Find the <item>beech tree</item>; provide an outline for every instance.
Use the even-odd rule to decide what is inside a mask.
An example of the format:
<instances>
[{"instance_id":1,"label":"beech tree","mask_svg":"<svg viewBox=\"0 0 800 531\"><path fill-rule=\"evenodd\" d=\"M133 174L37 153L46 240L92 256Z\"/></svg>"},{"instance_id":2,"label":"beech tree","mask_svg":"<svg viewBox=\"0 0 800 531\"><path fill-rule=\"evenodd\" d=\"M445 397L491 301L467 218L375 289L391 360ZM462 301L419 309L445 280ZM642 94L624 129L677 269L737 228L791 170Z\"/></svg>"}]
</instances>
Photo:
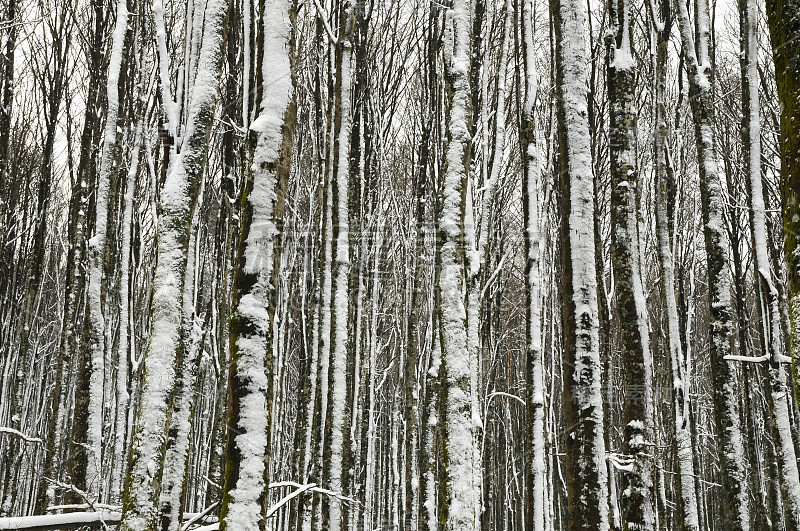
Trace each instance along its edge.
<instances>
[{"instance_id":1,"label":"beech tree","mask_svg":"<svg viewBox=\"0 0 800 531\"><path fill-rule=\"evenodd\" d=\"M595 273L594 206L591 176L591 153L588 146L588 126L586 104L587 65L582 57L585 49L584 35L587 15L579 3L568 0L553 4L556 39L556 80L560 155L563 217L562 232L563 246L563 337L566 377L564 381L564 410L568 487L567 521L570 529L608 529L607 479L601 387L602 371L599 350L597 295L597 281Z\"/></svg>"}]
</instances>

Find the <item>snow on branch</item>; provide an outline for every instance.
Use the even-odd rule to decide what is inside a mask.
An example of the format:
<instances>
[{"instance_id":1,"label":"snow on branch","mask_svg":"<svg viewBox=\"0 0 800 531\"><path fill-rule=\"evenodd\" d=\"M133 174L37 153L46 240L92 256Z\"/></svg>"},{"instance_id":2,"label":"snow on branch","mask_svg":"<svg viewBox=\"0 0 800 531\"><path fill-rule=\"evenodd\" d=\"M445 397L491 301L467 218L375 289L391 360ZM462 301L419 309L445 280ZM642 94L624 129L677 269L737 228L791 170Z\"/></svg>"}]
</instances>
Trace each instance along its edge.
<instances>
[{"instance_id":1,"label":"snow on branch","mask_svg":"<svg viewBox=\"0 0 800 531\"><path fill-rule=\"evenodd\" d=\"M269 509L266 515L267 519L273 517L278 510L287 504L293 499L307 492L316 492L327 495L342 501L359 503L354 499L333 491L319 487L316 483L302 484L291 481L269 483L269 488L272 489L283 487L292 487L295 489L272 505ZM219 523L212 524L196 528L192 531L218 531L219 527ZM182 530L187 529L185 525Z\"/></svg>"},{"instance_id":2,"label":"snow on branch","mask_svg":"<svg viewBox=\"0 0 800 531\"><path fill-rule=\"evenodd\" d=\"M770 361L770 356L767 354L760 356L753 356L731 355L727 355L723 358L727 361L735 361L755 363ZM788 356L781 354L777 354L775 361L779 363L792 363L792 359Z\"/></svg>"},{"instance_id":3,"label":"snow on branch","mask_svg":"<svg viewBox=\"0 0 800 531\"><path fill-rule=\"evenodd\" d=\"M23 529L32 531L37 530L43 531L48 530L76 529L87 526L94 527L119 524L122 513L115 511L101 510L94 512L79 512L51 515L44 515L4 518L0 518L0 530L16 530Z\"/></svg>"},{"instance_id":4,"label":"snow on branch","mask_svg":"<svg viewBox=\"0 0 800 531\"><path fill-rule=\"evenodd\" d=\"M628 455L612 452L608 452L607 457L608 461L613 465L615 469L620 471L627 472L632 472L635 460L634 457Z\"/></svg>"},{"instance_id":5,"label":"snow on branch","mask_svg":"<svg viewBox=\"0 0 800 531\"><path fill-rule=\"evenodd\" d=\"M302 484L292 481L282 481L268 484L270 489L291 486L301 491L293 493L295 496L307 491L312 492L317 492L339 500L345 502L356 504L360 503L357 500L343 495L334 491L319 487L315 484ZM269 509L268 514L274 513L273 508ZM280 504L283 500L283 499L276 503Z\"/></svg>"},{"instance_id":6,"label":"snow on branch","mask_svg":"<svg viewBox=\"0 0 800 531\"><path fill-rule=\"evenodd\" d=\"M180 531L187 531L190 526L204 519L219 505L219 501L212 504L201 512L193 515L184 514L184 518L188 518L186 522L181 526Z\"/></svg>"},{"instance_id":7,"label":"snow on branch","mask_svg":"<svg viewBox=\"0 0 800 531\"><path fill-rule=\"evenodd\" d=\"M52 512L68 510L68 511L85 510L94 508L95 509L100 509L107 510L111 512L122 512L122 505L113 505L98 503L94 504L74 504L56 505L48 506L44 511L49 513Z\"/></svg>"},{"instance_id":8,"label":"snow on branch","mask_svg":"<svg viewBox=\"0 0 800 531\"><path fill-rule=\"evenodd\" d=\"M43 442L41 438L33 437L27 435L15 429L7 427L0 427L0 433L6 433L10 435L13 435L22 439L27 442L36 443L41 443Z\"/></svg>"},{"instance_id":9,"label":"snow on branch","mask_svg":"<svg viewBox=\"0 0 800 531\"><path fill-rule=\"evenodd\" d=\"M318 13L319 17L322 22L331 44L335 45L338 44L338 38L334 35L332 30L328 21L328 14L324 8L320 5L319 0L313 0Z\"/></svg>"},{"instance_id":10,"label":"snow on branch","mask_svg":"<svg viewBox=\"0 0 800 531\"><path fill-rule=\"evenodd\" d=\"M489 395L486 399L487 403L495 397L504 397L515 400L524 405L526 404L524 400L518 396L513 394L508 393L499 391L495 391Z\"/></svg>"},{"instance_id":11,"label":"snow on branch","mask_svg":"<svg viewBox=\"0 0 800 531\"><path fill-rule=\"evenodd\" d=\"M94 504L95 512L91 510L49 515L41 515L5 518L0 518L0 531L9 530L20 530L39 531L77 529L87 527L104 527L119 525L121 517L121 508L117 506L107 506L103 504ZM184 517L188 519L181 529L186 530L190 526L209 517L209 513L219 504L215 503L201 513L185 513ZM84 504L49 506L48 511L53 510L79 508L77 509L91 509L90 505ZM200 529L218 529L218 522L199 528Z\"/></svg>"}]
</instances>

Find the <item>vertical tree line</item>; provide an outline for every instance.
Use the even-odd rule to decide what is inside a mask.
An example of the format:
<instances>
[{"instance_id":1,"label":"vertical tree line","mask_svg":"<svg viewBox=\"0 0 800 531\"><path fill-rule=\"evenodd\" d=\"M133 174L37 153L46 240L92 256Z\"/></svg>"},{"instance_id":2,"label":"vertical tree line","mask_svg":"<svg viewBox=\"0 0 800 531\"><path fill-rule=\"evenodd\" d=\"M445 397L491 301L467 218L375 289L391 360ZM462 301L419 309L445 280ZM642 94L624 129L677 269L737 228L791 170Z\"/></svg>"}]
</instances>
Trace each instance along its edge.
<instances>
[{"instance_id":1,"label":"vertical tree line","mask_svg":"<svg viewBox=\"0 0 800 531\"><path fill-rule=\"evenodd\" d=\"M74 2L1 0L0 13L0 529L112 527L133 531L244 530L323 531L382 529L433 530L794 529L800 526L799 413L796 383L798 300L798 116L800 88L797 2L616 0L606 3L524 0L307 0L78 0Z\"/></svg>"}]
</instances>

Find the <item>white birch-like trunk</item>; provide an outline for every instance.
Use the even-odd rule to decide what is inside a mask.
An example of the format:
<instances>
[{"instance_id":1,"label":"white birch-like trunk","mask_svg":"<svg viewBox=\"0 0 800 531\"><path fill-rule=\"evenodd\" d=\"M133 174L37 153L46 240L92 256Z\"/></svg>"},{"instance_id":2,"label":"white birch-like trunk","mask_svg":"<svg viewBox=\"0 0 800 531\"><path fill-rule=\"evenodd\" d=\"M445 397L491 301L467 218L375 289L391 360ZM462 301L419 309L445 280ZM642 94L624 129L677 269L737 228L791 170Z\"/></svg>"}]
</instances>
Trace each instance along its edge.
<instances>
[{"instance_id":1,"label":"white birch-like trunk","mask_svg":"<svg viewBox=\"0 0 800 531\"><path fill-rule=\"evenodd\" d=\"M538 91L538 78L533 40L533 0L524 0L522 12L522 30L524 86L522 117L521 149L524 160L523 171L523 225L525 246L526 325L526 409L525 458L526 491L525 500L525 526L532 531L545 531L545 492L547 479L545 457L545 401L541 323L542 285L541 247L543 218L541 193L542 185L540 156L541 136L536 122L535 107Z\"/></svg>"},{"instance_id":2,"label":"white birch-like trunk","mask_svg":"<svg viewBox=\"0 0 800 531\"><path fill-rule=\"evenodd\" d=\"M329 472L329 490L342 494L343 472L342 468L345 432L345 415L347 380L353 376L347 374L349 298L348 293L348 281L350 270L349 187L350 167L349 160L352 124L352 43L350 38L355 22L355 4L348 1L344 7L345 13L342 18L344 26L339 28L342 50L338 74L340 86L339 103L340 122L337 141L338 150L334 164L335 176L332 188L336 197L334 207L336 224L332 228L335 240L334 272L331 289L332 306L331 313L332 328L330 357L332 378L331 399L331 430ZM341 502L332 499L329 508L328 530L339 531L342 526Z\"/></svg>"}]
</instances>

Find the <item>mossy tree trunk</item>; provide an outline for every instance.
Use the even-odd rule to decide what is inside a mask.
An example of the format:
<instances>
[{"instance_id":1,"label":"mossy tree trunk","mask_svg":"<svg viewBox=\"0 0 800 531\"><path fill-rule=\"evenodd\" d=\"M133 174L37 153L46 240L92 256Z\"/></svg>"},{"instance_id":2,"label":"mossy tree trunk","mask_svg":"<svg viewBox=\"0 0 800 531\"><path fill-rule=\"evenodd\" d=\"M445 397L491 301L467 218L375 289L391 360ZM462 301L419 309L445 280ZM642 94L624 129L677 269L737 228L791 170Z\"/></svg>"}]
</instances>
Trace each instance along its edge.
<instances>
[{"instance_id":1,"label":"mossy tree trunk","mask_svg":"<svg viewBox=\"0 0 800 531\"><path fill-rule=\"evenodd\" d=\"M785 243L784 247L787 264L790 304L791 340L790 351L793 361L795 394L800 397L800 323L800 41L797 37L800 32L800 0L766 0L767 20L772 44L776 81L781 112L780 117L780 151L781 157L780 184Z\"/></svg>"},{"instance_id":2,"label":"mossy tree trunk","mask_svg":"<svg viewBox=\"0 0 800 531\"><path fill-rule=\"evenodd\" d=\"M295 16L294 3L288 0L269 0L264 4L262 41L256 44L263 53L263 70L271 72L274 82L265 87L259 116L249 128L259 133L253 157L252 171L248 172L242 198L240 240L234 279L233 313L230 328L229 418L224 491L219 529L235 531L265 530L266 526L273 394L273 356L274 324L282 242L282 222L293 147L295 118L292 34Z\"/></svg>"}]
</instances>

